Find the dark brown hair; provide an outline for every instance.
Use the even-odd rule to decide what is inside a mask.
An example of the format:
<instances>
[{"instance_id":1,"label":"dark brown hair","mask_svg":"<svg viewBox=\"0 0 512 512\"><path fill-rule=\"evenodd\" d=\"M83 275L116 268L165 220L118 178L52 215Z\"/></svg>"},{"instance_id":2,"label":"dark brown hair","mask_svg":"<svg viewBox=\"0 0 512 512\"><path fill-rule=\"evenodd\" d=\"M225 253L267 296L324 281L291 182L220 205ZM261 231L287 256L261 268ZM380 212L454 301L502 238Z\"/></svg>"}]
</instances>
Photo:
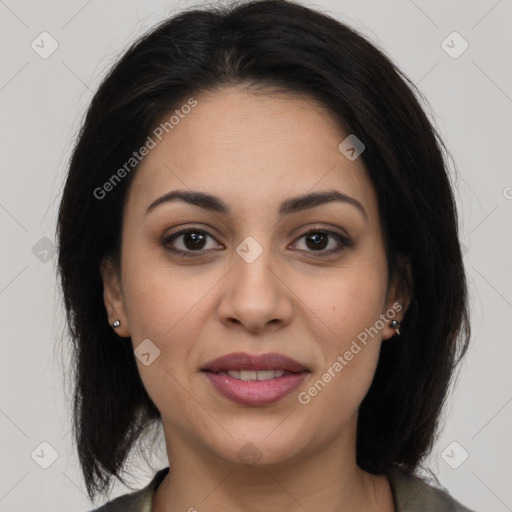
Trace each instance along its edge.
<instances>
[{"instance_id":1,"label":"dark brown hair","mask_svg":"<svg viewBox=\"0 0 512 512\"><path fill-rule=\"evenodd\" d=\"M158 122L188 97L234 84L299 94L318 100L349 132L357 135L366 148L361 157L377 193L380 214L386 237L390 275L397 270L398 255L406 255L411 261L412 299L402 322L402 335L382 344L379 362L370 390L360 406L357 439L357 465L377 475L396 465L412 473L432 447L441 411L455 367L467 349L470 331L468 317L466 282L458 236L457 214L446 163L447 151L416 97L417 89L384 53L347 25L314 10L283 0L265 0L188 10L163 21L129 47L102 82L92 100L72 153L58 218L59 270L73 347L74 393L74 435L89 497L107 490L114 476L122 480L122 468L137 439L161 418L140 380L129 338L122 344L108 322L103 300L99 266L104 257L119 255L122 214L125 197L137 166L102 199L94 193L141 147Z\"/></svg>"}]
</instances>

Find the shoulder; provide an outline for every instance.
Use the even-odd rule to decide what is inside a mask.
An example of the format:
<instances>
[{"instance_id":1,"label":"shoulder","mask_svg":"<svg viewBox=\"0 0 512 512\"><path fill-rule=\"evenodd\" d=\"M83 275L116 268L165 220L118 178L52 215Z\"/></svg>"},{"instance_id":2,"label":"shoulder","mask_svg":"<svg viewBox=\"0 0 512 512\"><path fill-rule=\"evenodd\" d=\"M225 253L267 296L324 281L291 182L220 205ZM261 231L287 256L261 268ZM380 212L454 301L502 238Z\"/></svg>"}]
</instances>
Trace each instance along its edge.
<instances>
[{"instance_id":1,"label":"shoulder","mask_svg":"<svg viewBox=\"0 0 512 512\"><path fill-rule=\"evenodd\" d=\"M408 473L398 468L392 468L387 473L397 507L396 512L475 512L458 502L446 492L430 485L417 476ZM152 498L157 487L169 471L168 467L157 472L153 479L143 489L119 497L90 512L151 512Z\"/></svg>"},{"instance_id":2,"label":"shoulder","mask_svg":"<svg viewBox=\"0 0 512 512\"><path fill-rule=\"evenodd\" d=\"M398 468L393 468L387 473L397 506L397 512L476 512L467 508L456 500L445 491L439 488L434 487L419 477L408 473Z\"/></svg>"},{"instance_id":3,"label":"shoulder","mask_svg":"<svg viewBox=\"0 0 512 512\"><path fill-rule=\"evenodd\" d=\"M120 496L99 507L89 512L151 512L152 499L156 489L170 469L167 467L157 472L151 481L143 488L137 491Z\"/></svg>"}]
</instances>

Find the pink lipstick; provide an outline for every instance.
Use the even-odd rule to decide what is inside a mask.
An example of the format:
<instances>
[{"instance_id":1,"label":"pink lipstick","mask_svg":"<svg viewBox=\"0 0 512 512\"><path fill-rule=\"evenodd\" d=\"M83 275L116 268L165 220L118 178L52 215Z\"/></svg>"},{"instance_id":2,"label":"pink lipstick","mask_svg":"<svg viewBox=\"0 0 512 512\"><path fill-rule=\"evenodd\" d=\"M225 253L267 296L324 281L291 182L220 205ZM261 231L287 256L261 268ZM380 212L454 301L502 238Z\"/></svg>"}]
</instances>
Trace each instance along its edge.
<instances>
[{"instance_id":1,"label":"pink lipstick","mask_svg":"<svg viewBox=\"0 0 512 512\"><path fill-rule=\"evenodd\" d=\"M265 405L278 401L291 393L300 386L310 372L304 365L286 356L275 353L269 353L258 355L251 355L243 353L233 353L218 358L205 365L202 369L213 386L219 393L237 403L253 406Z\"/></svg>"}]
</instances>

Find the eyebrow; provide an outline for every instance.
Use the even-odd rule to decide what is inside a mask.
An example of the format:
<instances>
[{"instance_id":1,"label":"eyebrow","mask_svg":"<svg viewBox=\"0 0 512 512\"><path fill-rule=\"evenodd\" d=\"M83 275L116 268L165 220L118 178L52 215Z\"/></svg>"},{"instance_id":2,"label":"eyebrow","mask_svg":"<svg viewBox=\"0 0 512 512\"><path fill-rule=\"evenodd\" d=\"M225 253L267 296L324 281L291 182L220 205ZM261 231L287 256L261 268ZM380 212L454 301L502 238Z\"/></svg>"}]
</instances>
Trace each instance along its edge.
<instances>
[{"instance_id":1,"label":"eyebrow","mask_svg":"<svg viewBox=\"0 0 512 512\"><path fill-rule=\"evenodd\" d=\"M336 190L331 190L305 194L287 199L280 204L278 212L281 217L285 215L302 211L316 207L331 202L340 202L350 204L360 211L363 216L368 219L366 211L362 205L357 199ZM207 210L229 215L231 210L227 204L219 197L206 193L198 191L180 190L174 190L154 200L148 207L146 211L146 215L160 205L166 203L174 201L181 201Z\"/></svg>"}]
</instances>

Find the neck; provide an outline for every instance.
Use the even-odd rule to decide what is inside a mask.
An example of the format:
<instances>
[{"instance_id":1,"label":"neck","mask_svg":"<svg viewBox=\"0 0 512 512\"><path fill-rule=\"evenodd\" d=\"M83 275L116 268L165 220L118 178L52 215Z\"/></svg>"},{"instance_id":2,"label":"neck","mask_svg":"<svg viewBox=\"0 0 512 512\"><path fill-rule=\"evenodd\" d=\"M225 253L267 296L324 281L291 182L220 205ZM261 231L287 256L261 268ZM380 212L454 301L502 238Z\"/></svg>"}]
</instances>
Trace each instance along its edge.
<instances>
[{"instance_id":1,"label":"neck","mask_svg":"<svg viewBox=\"0 0 512 512\"><path fill-rule=\"evenodd\" d=\"M191 444L171 442L166 435L166 445L175 447L172 451L168 450L170 471L158 488L153 499L153 512L224 512L228 510L243 510L247 512L279 511L294 512L314 511L323 512L391 512L395 510L391 489L385 476L375 476L361 470L355 462L355 442L352 436L336 446L331 444L306 456L302 455L278 464L256 464L250 467L240 463L232 463L212 455L205 455L192 448Z\"/></svg>"}]
</instances>

